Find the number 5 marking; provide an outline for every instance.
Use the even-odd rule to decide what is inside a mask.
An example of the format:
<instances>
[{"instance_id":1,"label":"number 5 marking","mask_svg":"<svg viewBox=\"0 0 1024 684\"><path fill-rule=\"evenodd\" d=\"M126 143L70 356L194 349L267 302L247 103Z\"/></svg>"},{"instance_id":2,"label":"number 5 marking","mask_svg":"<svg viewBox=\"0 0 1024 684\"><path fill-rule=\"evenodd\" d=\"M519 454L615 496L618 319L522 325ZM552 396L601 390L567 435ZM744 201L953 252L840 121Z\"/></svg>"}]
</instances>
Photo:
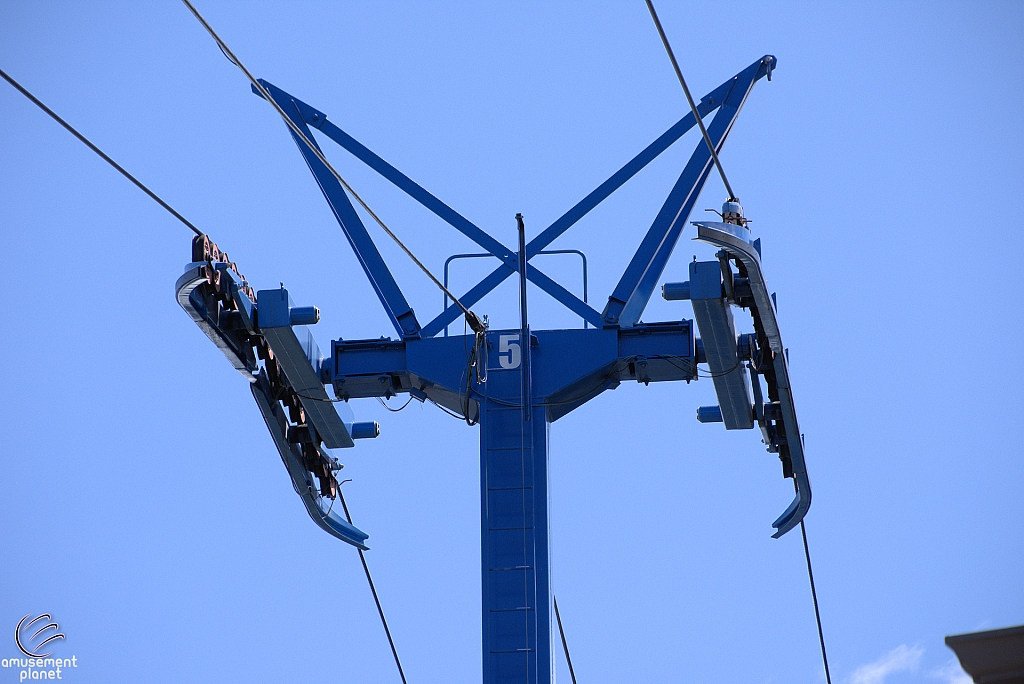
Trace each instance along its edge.
<instances>
[{"instance_id":1,"label":"number 5 marking","mask_svg":"<svg viewBox=\"0 0 1024 684\"><path fill-rule=\"evenodd\" d=\"M515 369L519 367L521 362L521 348L519 343L520 334L505 334L499 336L499 364L502 369Z\"/></svg>"}]
</instances>

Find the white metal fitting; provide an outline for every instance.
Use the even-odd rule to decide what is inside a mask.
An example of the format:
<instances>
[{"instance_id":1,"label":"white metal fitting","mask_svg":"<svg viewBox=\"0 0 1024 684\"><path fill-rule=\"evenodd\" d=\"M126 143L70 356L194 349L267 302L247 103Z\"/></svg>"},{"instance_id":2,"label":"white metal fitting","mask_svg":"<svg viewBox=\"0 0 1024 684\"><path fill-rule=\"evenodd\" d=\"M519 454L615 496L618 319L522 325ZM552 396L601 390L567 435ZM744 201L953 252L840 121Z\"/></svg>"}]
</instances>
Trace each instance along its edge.
<instances>
[{"instance_id":1,"label":"white metal fitting","mask_svg":"<svg viewBox=\"0 0 1024 684\"><path fill-rule=\"evenodd\" d=\"M744 218L742 206L737 201L730 199L723 203L722 208L722 217L724 222L742 226L747 222Z\"/></svg>"}]
</instances>

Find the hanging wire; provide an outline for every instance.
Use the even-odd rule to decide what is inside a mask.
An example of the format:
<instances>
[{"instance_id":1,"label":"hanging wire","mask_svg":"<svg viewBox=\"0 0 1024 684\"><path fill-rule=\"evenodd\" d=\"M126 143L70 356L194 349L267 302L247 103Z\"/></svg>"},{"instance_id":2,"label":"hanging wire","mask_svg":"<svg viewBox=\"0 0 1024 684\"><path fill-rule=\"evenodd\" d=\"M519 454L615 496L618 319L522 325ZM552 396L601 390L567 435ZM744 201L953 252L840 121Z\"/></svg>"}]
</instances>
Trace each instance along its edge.
<instances>
[{"instance_id":1,"label":"hanging wire","mask_svg":"<svg viewBox=\"0 0 1024 684\"><path fill-rule=\"evenodd\" d=\"M804 520L801 519L800 526L808 572L817 625L819 639L823 661L827 684L831 684L829 668L827 658L822 626L816 594L809 549Z\"/></svg>"},{"instance_id":2,"label":"hanging wire","mask_svg":"<svg viewBox=\"0 0 1024 684\"><path fill-rule=\"evenodd\" d=\"M303 399L325 403L339 403L346 402L349 400L345 397L330 399L332 398L321 398L302 394L298 392L295 392L295 395Z\"/></svg>"},{"instance_id":3,"label":"hanging wire","mask_svg":"<svg viewBox=\"0 0 1024 684\"><path fill-rule=\"evenodd\" d=\"M396 413L401 411L411 404L412 398L411 394L407 401L398 408L394 408L390 406L385 402L383 398L377 397L378 402L387 410L390 412Z\"/></svg>"},{"instance_id":4,"label":"hanging wire","mask_svg":"<svg viewBox=\"0 0 1024 684\"><path fill-rule=\"evenodd\" d=\"M672 49L651 0L646 0L647 6L658 31L669 58L684 92L696 122L701 132L729 195L729 201L739 201L732 189L727 179L717 153L694 102Z\"/></svg>"},{"instance_id":5,"label":"hanging wire","mask_svg":"<svg viewBox=\"0 0 1024 684\"><path fill-rule=\"evenodd\" d=\"M204 233L158 196L140 181L107 155L94 144L43 103L5 72L0 69L0 75L27 98L71 133L94 152L181 222L201 237Z\"/></svg>"},{"instance_id":6,"label":"hanging wire","mask_svg":"<svg viewBox=\"0 0 1024 684\"><path fill-rule=\"evenodd\" d=\"M407 684L406 677L391 633L366 561L364 551L357 547L362 566L374 599L385 632L397 667L403 684ZM350 525L354 524L341 488L339 486L338 491L338 497L342 505L346 518Z\"/></svg>"},{"instance_id":7,"label":"hanging wire","mask_svg":"<svg viewBox=\"0 0 1024 684\"><path fill-rule=\"evenodd\" d=\"M334 168L319 149L291 119L261 83L257 80L207 22L189 0L181 0L212 37L226 57L244 73L254 87L265 100L273 106L292 131L331 173L344 188L373 219L380 227L406 254L435 285L458 306L465 316L471 328L477 333L482 333L486 328L478 316L462 304L460 300L451 293L379 217Z\"/></svg>"},{"instance_id":8,"label":"hanging wire","mask_svg":"<svg viewBox=\"0 0 1024 684\"><path fill-rule=\"evenodd\" d=\"M428 396L428 400L436 407L446 414L460 421L465 421L466 417L455 412L440 404L432 399L431 400Z\"/></svg>"},{"instance_id":9,"label":"hanging wire","mask_svg":"<svg viewBox=\"0 0 1024 684\"><path fill-rule=\"evenodd\" d=\"M569 671L573 684L577 683L566 639L564 632L556 597L552 594L554 608L560 636Z\"/></svg>"}]
</instances>

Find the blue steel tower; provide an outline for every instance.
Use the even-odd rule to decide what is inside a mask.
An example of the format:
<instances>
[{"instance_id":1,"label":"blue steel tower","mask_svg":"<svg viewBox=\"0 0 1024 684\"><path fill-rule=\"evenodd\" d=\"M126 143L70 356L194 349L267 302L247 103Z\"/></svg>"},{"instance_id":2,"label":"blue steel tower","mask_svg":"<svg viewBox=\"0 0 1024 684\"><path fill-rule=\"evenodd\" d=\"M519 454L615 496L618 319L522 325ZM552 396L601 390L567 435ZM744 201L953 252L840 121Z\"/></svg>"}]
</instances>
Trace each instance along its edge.
<instances>
[{"instance_id":1,"label":"blue steel tower","mask_svg":"<svg viewBox=\"0 0 1024 684\"><path fill-rule=\"evenodd\" d=\"M695 318L642 324L642 316L713 166L705 141L699 142L601 312L544 274L531 260L697 124L689 113L527 243L521 216L517 249L508 248L347 134L319 111L264 80L256 94L272 98L293 124L289 129L394 327L394 337L366 340L335 339L322 353L307 327L319 320L316 308L294 306L285 288L254 291L224 254L204 237L196 238L192 260L177 286L178 301L247 379L295 487L314 521L329 533L364 550L368 536L328 506L337 493L337 461L330 449L352 447L355 439L377 436L377 424L355 422L347 405L350 399L408 394L421 401L429 399L480 428L482 670L484 683L548 684L554 677L550 564L548 462L550 424L621 382L691 381L697 377L698 364L708 364L720 404L698 409L698 421L723 423L726 429L759 429L769 452L779 456L785 478L792 478L796 494L791 505L774 524L776 537L798 525L810 505L810 490L790 386L785 351L761 266L760 240L753 240L737 202L726 203L722 222L697 222L697 239L719 248L716 261L690 263L690 281L662 285L666 300L690 299ZM447 327L465 311L453 303L424 325L414 313L358 215L345 188L309 145L315 128L478 245L496 263L492 272L460 297L458 303L469 308L510 276L519 278L521 327L502 331L480 328L470 335L447 335ZM720 150L755 83L773 72L775 57L764 56L704 96L695 107L702 119L714 115L706 129L712 145ZM528 280L585 321L581 329L530 330L525 288ZM735 306L749 311L755 331L738 336L732 312Z\"/></svg>"}]
</instances>

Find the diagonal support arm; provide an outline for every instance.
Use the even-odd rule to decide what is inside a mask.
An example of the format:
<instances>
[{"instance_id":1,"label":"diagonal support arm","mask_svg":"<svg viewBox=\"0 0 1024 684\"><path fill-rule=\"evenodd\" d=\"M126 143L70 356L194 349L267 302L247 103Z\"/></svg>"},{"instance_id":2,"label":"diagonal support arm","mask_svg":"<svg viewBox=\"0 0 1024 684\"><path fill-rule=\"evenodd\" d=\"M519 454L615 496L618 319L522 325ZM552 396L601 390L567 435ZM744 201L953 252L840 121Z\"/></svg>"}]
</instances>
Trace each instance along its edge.
<instances>
[{"instance_id":1,"label":"diagonal support arm","mask_svg":"<svg viewBox=\"0 0 1024 684\"><path fill-rule=\"evenodd\" d=\"M696 124L692 113L688 113L604 182L554 222L527 245L528 259L546 248L556 239L612 194L678 140ZM730 79L703 97L697 108L702 118L719 108L733 86L734 79Z\"/></svg>"},{"instance_id":2,"label":"diagonal support arm","mask_svg":"<svg viewBox=\"0 0 1024 684\"><path fill-rule=\"evenodd\" d=\"M501 271L510 274L518 271L518 258L516 254L429 192L328 120L325 114L268 83L261 81L278 103L289 102L305 125L315 127L433 213L485 249L502 262ZM594 325L600 325L600 313L534 267L529 267L528 278L555 299ZM306 154L307 161L311 158L316 162L315 155Z\"/></svg>"},{"instance_id":3,"label":"diagonal support arm","mask_svg":"<svg viewBox=\"0 0 1024 684\"><path fill-rule=\"evenodd\" d=\"M527 246L527 260L531 259L544 249L677 141L696 124L692 113L688 113L604 182L534 238ZM755 81L766 75L775 65L775 57L765 56L719 86L703 97L697 107L701 117L706 116L721 106L738 81ZM498 267L460 298L464 305L472 306L517 271L504 265ZM460 312L453 304L425 326L422 335L429 337L437 334L457 318ZM556 299L562 300L545 288ZM576 308L570 307L577 313L581 313Z\"/></svg>"},{"instance_id":4,"label":"diagonal support arm","mask_svg":"<svg viewBox=\"0 0 1024 684\"><path fill-rule=\"evenodd\" d=\"M279 103L289 101L306 125L315 127L329 138L411 197L423 206L511 268L517 269L514 252L464 217L329 120L326 114L261 79L262 83Z\"/></svg>"},{"instance_id":5,"label":"diagonal support arm","mask_svg":"<svg viewBox=\"0 0 1024 684\"><path fill-rule=\"evenodd\" d=\"M646 304L707 176L705 163L691 192L682 193L681 178L610 299L602 315L533 266L526 268L529 280L579 316L596 325L635 324ZM260 81L294 122L310 139L308 125L315 127L421 204L500 260L502 264L459 299L464 306L473 306L519 268L516 254L329 121L326 115L267 82ZM297 143L396 330L403 337L433 337L461 314L459 306L451 305L421 330L419 323L340 184L298 138ZM526 250L527 261L538 254L680 138L697 122L690 112L531 241ZM753 84L773 69L776 58L766 56L706 95L696 108L702 117L727 104L730 115L715 144L720 147ZM683 193L683 209L670 220L662 218ZM695 154L683 175L690 179L691 166L697 163Z\"/></svg>"},{"instance_id":6,"label":"diagonal support arm","mask_svg":"<svg viewBox=\"0 0 1024 684\"><path fill-rule=\"evenodd\" d=\"M400 337L417 337L420 333L420 325L400 288L389 270L341 185L323 164L289 128L294 140L314 176L372 286ZM297 102L284 92L265 81L261 81L273 98L312 143L316 144L300 112Z\"/></svg>"},{"instance_id":7,"label":"diagonal support arm","mask_svg":"<svg viewBox=\"0 0 1024 684\"><path fill-rule=\"evenodd\" d=\"M407 194L423 206L511 268L516 269L514 252L471 222L435 196L328 120L325 114L320 113L311 123L332 140Z\"/></svg>"},{"instance_id":8,"label":"diagonal support arm","mask_svg":"<svg viewBox=\"0 0 1024 684\"><path fill-rule=\"evenodd\" d=\"M695 150L609 299L603 312L604 323L630 327L638 322L659 280L712 168L712 157L702 140ZM708 131L716 152L721 149L746 99L757 80L766 74L774 62L774 57L766 57L746 69L734 78L731 89Z\"/></svg>"}]
</instances>

